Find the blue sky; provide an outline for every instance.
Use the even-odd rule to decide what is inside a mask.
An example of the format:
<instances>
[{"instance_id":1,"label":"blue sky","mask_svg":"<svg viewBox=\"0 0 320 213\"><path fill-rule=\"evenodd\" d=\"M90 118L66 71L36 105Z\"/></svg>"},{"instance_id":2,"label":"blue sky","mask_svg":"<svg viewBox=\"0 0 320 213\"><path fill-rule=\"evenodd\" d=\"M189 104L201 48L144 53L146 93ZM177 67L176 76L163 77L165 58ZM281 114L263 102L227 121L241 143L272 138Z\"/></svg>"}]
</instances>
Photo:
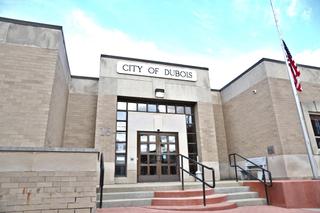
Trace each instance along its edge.
<instances>
[{"instance_id":1,"label":"blue sky","mask_svg":"<svg viewBox=\"0 0 320 213\"><path fill-rule=\"evenodd\" d=\"M63 26L72 75L99 76L99 57L101 53L195 65L210 67L211 88L220 88L253 64L263 57L278 59L283 59L271 11L269 0L109 0L93 0L89 1L73 0L0 0L0 16L58 25ZM298 63L320 66L320 0L273 0L277 12L281 30L290 50Z\"/></svg>"}]
</instances>

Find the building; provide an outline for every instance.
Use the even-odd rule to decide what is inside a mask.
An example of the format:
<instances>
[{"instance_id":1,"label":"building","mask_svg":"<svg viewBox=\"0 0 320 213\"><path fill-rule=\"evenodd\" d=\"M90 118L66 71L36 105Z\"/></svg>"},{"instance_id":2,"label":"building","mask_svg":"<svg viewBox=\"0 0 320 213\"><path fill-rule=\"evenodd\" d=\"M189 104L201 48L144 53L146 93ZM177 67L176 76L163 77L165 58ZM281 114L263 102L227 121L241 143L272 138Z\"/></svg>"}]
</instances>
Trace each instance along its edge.
<instances>
[{"instance_id":1,"label":"building","mask_svg":"<svg viewBox=\"0 0 320 213\"><path fill-rule=\"evenodd\" d=\"M62 181L61 176L68 176L71 183L81 180L95 190L97 171L97 152L104 153L106 171L105 180L107 184L122 183L134 183L152 181L178 181L180 177L176 162L176 155L182 154L214 168L216 180L231 179L234 175L229 165L228 154L237 153L249 158L263 157L267 159L267 166L274 178L311 178L311 171L290 85L284 62L263 58L220 90L210 89L208 69L202 67L107 55L100 55L100 78L71 76L65 46L62 27L4 18L0 18L0 151L0 172L3 176L1 188L26 188L14 177L28 174L39 177L42 183L54 191L54 180ZM299 65L302 75L303 92L299 94L313 150L313 156L319 168L320 162L319 152L320 146L320 67ZM61 208L94 208L95 196L90 189L84 200L77 199L61 204ZM184 165L195 173L197 169L193 161L185 161ZM74 185L76 189L82 190L81 185Z\"/></svg>"}]
</instances>

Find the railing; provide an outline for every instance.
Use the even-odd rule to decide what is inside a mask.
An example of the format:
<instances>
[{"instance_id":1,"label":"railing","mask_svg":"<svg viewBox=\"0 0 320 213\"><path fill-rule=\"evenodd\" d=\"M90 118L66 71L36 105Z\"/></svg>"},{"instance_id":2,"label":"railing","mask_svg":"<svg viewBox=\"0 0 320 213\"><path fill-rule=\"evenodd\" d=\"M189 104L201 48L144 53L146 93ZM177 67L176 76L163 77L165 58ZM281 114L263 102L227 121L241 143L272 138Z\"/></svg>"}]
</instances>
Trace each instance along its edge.
<instances>
[{"instance_id":1,"label":"railing","mask_svg":"<svg viewBox=\"0 0 320 213\"><path fill-rule=\"evenodd\" d=\"M261 166L238 154L234 153L229 155L229 162L230 166L235 168L235 171L236 181L238 181L238 177L237 168L238 168L244 173L252 178L257 180L264 184L265 192L267 203L269 206L270 204L270 202L268 194L268 187L271 187L272 185L272 177L271 172L261 167ZM261 171L262 173L262 179L260 179L256 176L255 176L248 170L243 168L238 164L237 163L237 157L255 166L255 168ZM266 175L267 173L268 178L267 180ZM233 165L232 162L232 158L233 160Z\"/></svg>"},{"instance_id":2,"label":"railing","mask_svg":"<svg viewBox=\"0 0 320 213\"><path fill-rule=\"evenodd\" d=\"M103 153L101 153L100 156L100 180L99 184L100 196L99 208L102 208L103 194L104 178L104 162Z\"/></svg>"},{"instance_id":3,"label":"railing","mask_svg":"<svg viewBox=\"0 0 320 213\"><path fill-rule=\"evenodd\" d=\"M207 186L211 188L214 188L215 186L215 176L214 169L210 167L204 165L192 159L181 154L180 153L177 157L177 161L179 158L180 162L179 167L181 170L182 188L183 191L184 189L184 172L185 172L192 176L199 181L202 182L203 198L203 205L206 206L206 199L205 186ZM184 159L186 159L195 163L200 166L201 166L201 178L196 176L197 175L193 174L189 171L184 168L183 163ZM208 184L205 180L204 169L206 169L212 171L212 185Z\"/></svg>"}]
</instances>

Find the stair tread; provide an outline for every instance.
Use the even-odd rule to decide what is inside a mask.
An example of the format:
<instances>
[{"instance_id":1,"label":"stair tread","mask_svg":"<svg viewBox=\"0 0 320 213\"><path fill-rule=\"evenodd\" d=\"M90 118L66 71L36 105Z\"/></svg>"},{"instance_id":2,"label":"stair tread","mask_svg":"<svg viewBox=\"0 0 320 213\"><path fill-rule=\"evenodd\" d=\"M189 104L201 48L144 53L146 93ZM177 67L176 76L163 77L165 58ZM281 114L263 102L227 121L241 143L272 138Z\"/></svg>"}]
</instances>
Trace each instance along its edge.
<instances>
[{"instance_id":1,"label":"stair tread","mask_svg":"<svg viewBox=\"0 0 320 213\"><path fill-rule=\"evenodd\" d=\"M153 206L147 207L145 208L153 209L166 210L170 210L191 211L211 210L221 210L225 209L236 208L237 206L235 203L231 202L219 202L221 203L207 204L206 206L200 205L193 205L175 206Z\"/></svg>"},{"instance_id":2,"label":"stair tread","mask_svg":"<svg viewBox=\"0 0 320 213\"><path fill-rule=\"evenodd\" d=\"M125 198L123 199L118 199L104 200L101 202L115 202L130 201L134 201L147 200L151 200L155 198Z\"/></svg>"},{"instance_id":3,"label":"stair tread","mask_svg":"<svg viewBox=\"0 0 320 213\"><path fill-rule=\"evenodd\" d=\"M229 203L229 201L232 202L238 202L253 201L264 201L267 199L263 198L246 198L244 199L236 199L228 200Z\"/></svg>"},{"instance_id":4,"label":"stair tread","mask_svg":"<svg viewBox=\"0 0 320 213\"><path fill-rule=\"evenodd\" d=\"M203 199L202 195L200 196L184 197L156 197L152 199L157 200L175 200L173 199L178 200L183 200L198 199ZM206 195L207 200L209 198L218 198L227 196L224 194L213 194L211 195Z\"/></svg>"}]
</instances>

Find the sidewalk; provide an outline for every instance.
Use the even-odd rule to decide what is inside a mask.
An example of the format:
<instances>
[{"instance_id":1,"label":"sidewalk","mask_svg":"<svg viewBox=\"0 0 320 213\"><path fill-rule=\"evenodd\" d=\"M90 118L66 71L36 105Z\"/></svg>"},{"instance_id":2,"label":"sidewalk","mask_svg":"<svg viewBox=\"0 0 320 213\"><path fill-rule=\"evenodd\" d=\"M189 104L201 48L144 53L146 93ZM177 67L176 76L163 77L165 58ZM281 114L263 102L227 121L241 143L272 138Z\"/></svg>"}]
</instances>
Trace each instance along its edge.
<instances>
[{"instance_id":1,"label":"sidewalk","mask_svg":"<svg viewBox=\"0 0 320 213\"><path fill-rule=\"evenodd\" d=\"M248 206L246 207L239 207L234 209L219 211L197 211L198 212L209 213L316 213L317 211L308 210L304 209L289 209L272 206ZM111 208L97 209L97 213L123 213L121 212L130 213L162 213L167 212L174 213L178 213L178 211L156 210L146 208L142 207L123 207L121 208ZM192 213L196 211L188 211L188 212Z\"/></svg>"}]
</instances>

